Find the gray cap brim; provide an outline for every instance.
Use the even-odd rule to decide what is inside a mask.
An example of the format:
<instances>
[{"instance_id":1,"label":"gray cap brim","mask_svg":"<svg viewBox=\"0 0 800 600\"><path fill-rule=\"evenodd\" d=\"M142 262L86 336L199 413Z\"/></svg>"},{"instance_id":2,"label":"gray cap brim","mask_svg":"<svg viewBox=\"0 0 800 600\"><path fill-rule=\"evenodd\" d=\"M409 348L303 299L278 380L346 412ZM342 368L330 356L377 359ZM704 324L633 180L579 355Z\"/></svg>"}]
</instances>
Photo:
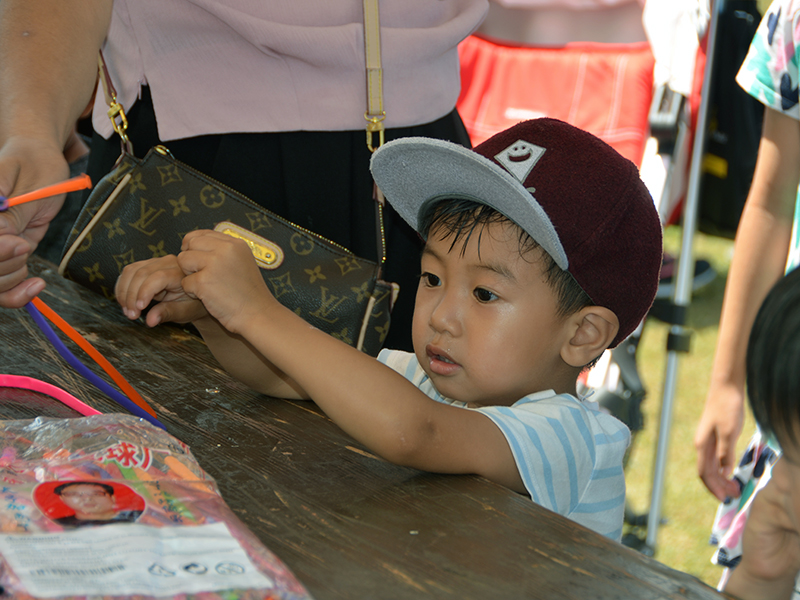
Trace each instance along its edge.
<instances>
[{"instance_id":1,"label":"gray cap brim","mask_svg":"<svg viewBox=\"0 0 800 600\"><path fill-rule=\"evenodd\" d=\"M388 142L373 153L370 166L374 179L390 204L410 226L419 232L419 222L434 202L444 199L467 199L491 206L526 231L554 260L560 268L567 270L569 265L565 251L547 214L535 199L535 190L529 191L505 169L479 154L458 144L430 138L410 137Z\"/></svg>"}]
</instances>

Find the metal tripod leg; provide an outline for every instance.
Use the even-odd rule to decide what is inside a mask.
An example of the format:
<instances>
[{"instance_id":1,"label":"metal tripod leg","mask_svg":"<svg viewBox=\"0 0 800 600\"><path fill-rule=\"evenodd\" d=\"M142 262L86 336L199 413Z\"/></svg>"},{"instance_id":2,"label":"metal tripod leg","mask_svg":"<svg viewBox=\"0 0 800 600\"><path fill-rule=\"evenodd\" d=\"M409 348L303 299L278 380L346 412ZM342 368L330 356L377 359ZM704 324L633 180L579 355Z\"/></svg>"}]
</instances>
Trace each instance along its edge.
<instances>
[{"instance_id":1,"label":"metal tripod leg","mask_svg":"<svg viewBox=\"0 0 800 600\"><path fill-rule=\"evenodd\" d=\"M708 103L719 9L723 1L713 2L707 42L707 53L699 108L692 153L687 192L683 212L683 228L673 301L671 327L667 343L667 359L652 490L648 520L645 553L652 556L655 552L664 490L664 482L677 374L679 352L689 352L689 332L684 328L686 312L691 300L692 280L694 270L693 243L697 227L700 179L708 111Z\"/></svg>"}]
</instances>

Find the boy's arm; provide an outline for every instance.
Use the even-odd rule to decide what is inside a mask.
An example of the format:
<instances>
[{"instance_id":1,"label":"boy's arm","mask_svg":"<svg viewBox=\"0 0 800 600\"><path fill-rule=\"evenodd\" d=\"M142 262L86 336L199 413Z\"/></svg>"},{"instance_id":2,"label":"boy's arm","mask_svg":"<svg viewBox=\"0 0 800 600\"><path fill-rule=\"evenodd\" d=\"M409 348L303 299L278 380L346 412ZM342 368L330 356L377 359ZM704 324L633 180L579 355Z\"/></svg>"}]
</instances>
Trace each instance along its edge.
<instances>
[{"instance_id":1,"label":"boy's arm","mask_svg":"<svg viewBox=\"0 0 800 600\"><path fill-rule=\"evenodd\" d=\"M781 458L773 468L771 479L753 500L743 534L742 560L732 572L724 591L742 600L791 599L796 576L800 570L800 501L800 469Z\"/></svg>"},{"instance_id":2,"label":"boy's arm","mask_svg":"<svg viewBox=\"0 0 800 600\"><path fill-rule=\"evenodd\" d=\"M431 399L405 378L375 359L312 327L291 311L276 303L275 310L263 311L245 329L244 338L282 372L290 375L332 420L350 435L390 462L433 472L446 473L476 473L519 492L526 492L505 436L491 420L478 412L450 406Z\"/></svg>"},{"instance_id":3,"label":"boy's arm","mask_svg":"<svg viewBox=\"0 0 800 600\"><path fill-rule=\"evenodd\" d=\"M229 332L212 317L207 316L193 322L214 356L225 370L234 377L252 389L275 398L292 399L309 399L308 395L300 386L272 364L243 337Z\"/></svg>"},{"instance_id":4,"label":"boy's arm","mask_svg":"<svg viewBox=\"0 0 800 600\"><path fill-rule=\"evenodd\" d=\"M496 425L484 414L435 402L400 375L371 357L313 327L278 302L269 292L245 243L216 232L198 231L187 235L178 260L183 271L189 273L181 284L188 294L201 300L210 314L234 336L239 336L271 364L298 384L337 425L380 456L394 463L440 473L475 473L522 493L525 489L507 441Z\"/></svg>"}]
</instances>

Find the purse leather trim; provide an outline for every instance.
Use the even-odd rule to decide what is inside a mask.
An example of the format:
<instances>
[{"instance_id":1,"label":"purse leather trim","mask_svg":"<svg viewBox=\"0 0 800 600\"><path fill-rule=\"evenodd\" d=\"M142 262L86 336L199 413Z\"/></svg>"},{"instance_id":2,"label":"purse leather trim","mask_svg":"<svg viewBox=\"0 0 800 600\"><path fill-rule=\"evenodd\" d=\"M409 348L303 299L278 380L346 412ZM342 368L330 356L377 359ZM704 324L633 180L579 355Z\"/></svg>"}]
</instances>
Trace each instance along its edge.
<instances>
[{"instance_id":1,"label":"purse leather trim","mask_svg":"<svg viewBox=\"0 0 800 600\"><path fill-rule=\"evenodd\" d=\"M85 238L92 230L95 224L102 219L103 215L122 191L127 185L131 178L131 173L127 173L117 185L89 222L84 228L62 258L58 268L58 274L63 277L69 262L73 255L83 242Z\"/></svg>"}]
</instances>

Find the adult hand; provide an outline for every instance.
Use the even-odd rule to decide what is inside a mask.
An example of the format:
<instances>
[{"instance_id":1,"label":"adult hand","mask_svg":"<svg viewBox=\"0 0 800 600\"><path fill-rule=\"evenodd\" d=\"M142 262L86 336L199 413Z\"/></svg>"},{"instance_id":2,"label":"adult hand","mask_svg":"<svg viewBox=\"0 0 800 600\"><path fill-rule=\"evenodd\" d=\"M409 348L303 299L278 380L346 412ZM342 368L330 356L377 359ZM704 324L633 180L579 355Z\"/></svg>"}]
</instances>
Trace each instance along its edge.
<instances>
[{"instance_id":1,"label":"adult hand","mask_svg":"<svg viewBox=\"0 0 800 600\"><path fill-rule=\"evenodd\" d=\"M61 208L65 195L59 196L23 204L0 213L0 307L15 308L22 307L42 290L46 283L40 278L28 278L27 261L45 234L49 223ZM32 138L9 138L0 148L0 196L13 197L63 180L69 177L69 168L63 153L63 149Z\"/></svg>"},{"instance_id":2,"label":"adult hand","mask_svg":"<svg viewBox=\"0 0 800 600\"><path fill-rule=\"evenodd\" d=\"M736 444L743 427L744 393L734 385L716 385L712 384L708 393L706 404L696 431L695 444L698 456L698 473L709 491L722 501L729 497L738 497L740 493L739 485L730 478L737 461Z\"/></svg>"}]
</instances>

